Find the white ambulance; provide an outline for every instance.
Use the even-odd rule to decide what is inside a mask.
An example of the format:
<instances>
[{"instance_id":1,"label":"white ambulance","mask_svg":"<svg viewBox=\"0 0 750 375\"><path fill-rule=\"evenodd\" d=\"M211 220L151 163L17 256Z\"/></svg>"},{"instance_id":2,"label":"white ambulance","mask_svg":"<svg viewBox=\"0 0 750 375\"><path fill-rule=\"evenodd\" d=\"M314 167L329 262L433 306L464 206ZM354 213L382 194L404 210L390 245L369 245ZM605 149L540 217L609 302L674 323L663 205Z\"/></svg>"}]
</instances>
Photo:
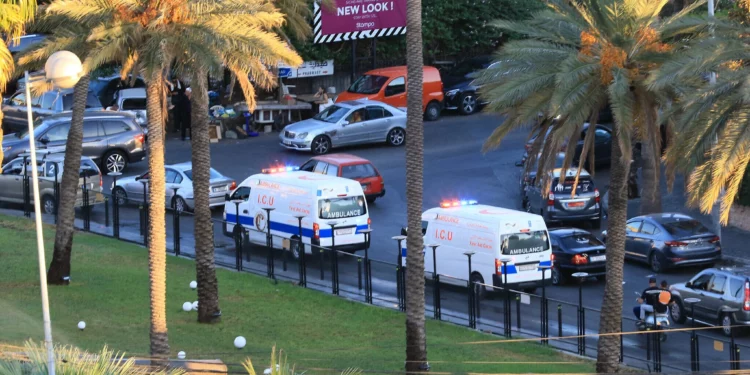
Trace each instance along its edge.
<instances>
[{"instance_id":1,"label":"white ambulance","mask_svg":"<svg viewBox=\"0 0 750 375\"><path fill-rule=\"evenodd\" d=\"M266 234L270 225L270 233L274 236L273 243L274 248L290 250L295 258L299 258L299 250L290 239L298 239L300 231L299 217L302 217L301 226L302 239L306 253L312 253L310 244L330 249L333 241L336 250L351 252L365 249L365 235L362 230L369 229L371 223L364 193L359 182L343 178L301 171L294 167L265 168L261 174L253 175L244 180L235 190L228 194L224 209L224 235L235 238L242 233L241 229L236 223L247 229L248 236L243 238L254 244L266 245Z\"/></svg>"},{"instance_id":2,"label":"white ambulance","mask_svg":"<svg viewBox=\"0 0 750 375\"><path fill-rule=\"evenodd\" d=\"M429 209L422 214L422 221L425 249L424 260L426 277L432 277L434 263L431 245L437 245L436 256L437 274L451 276L443 278L441 282L455 282L465 286L465 279L502 288L506 274L509 289L532 293L542 283L542 272L539 266L551 266L554 259L552 253L547 228L541 216L519 211L479 204L475 201L450 201L441 203L440 207ZM467 252L473 252L471 260L472 274L469 273ZM551 272L547 269L545 276L548 283ZM402 254L405 265L406 248L403 247ZM480 290L481 295L487 292L486 287Z\"/></svg>"}]
</instances>

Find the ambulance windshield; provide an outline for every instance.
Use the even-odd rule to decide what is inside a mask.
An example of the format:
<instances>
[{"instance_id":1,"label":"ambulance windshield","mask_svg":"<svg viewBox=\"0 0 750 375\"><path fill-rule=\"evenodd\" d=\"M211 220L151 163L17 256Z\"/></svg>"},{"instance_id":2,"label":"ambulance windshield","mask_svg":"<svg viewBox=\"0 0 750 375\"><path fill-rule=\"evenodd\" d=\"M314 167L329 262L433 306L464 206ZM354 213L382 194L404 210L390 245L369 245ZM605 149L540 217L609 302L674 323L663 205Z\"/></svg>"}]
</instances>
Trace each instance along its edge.
<instances>
[{"instance_id":1,"label":"ambulance windshield","mask_svg":"<svg viewBox=\"0 0 750 375\"><path fill-rule=\"evenodd\" d=\"M367 213L364 196L357 196L355 197L331 198L319 200L319 218L324 219L335 219L355 217L361 216Z\"/></svg>"},{"instance_id":2,"label":"ambulance windshield","mask_svg":"<svg viewBox=\"0 0 750 375\"><path fill-rule=\"evenodd\" d=\"M502 240L502 253L505 255L520 255L541 252L549 249L548 233L544 230L536 231L503 235Z\"/></svg>"}]
</instances>

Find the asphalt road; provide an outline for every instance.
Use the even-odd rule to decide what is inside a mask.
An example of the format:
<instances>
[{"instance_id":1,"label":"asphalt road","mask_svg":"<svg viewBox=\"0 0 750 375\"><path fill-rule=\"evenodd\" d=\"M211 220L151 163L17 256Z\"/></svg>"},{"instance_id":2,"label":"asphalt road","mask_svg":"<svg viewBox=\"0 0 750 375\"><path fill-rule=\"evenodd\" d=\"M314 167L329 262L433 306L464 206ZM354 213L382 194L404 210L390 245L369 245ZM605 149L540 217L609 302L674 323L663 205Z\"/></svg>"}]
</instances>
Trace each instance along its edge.
<instances>
[{"instance_id":1,"label":"asphalt road","mask_svg":"<svg viewBox=\"0 0 750 375\"><path fill-rule=\"evenodd\" d=\"M522 156L527 133L520 131L512 132L498 149L483 154L482 143L502 121L496 116L480 114L467 117L447 116L436 122L425 123L424 180L424 210L436 206L443 200L453 198L474 199L483 204L515 209L521 209L518 182L521 169L513 164ZM375 260L393 263L397 259L398 247L391 237L399 234L406 221L404 148L391 148L384 144L336 150L367 158L373 162L384 178L387 194L369 207L374 229L370 257ZM225 140L211 145L212 167L239 182L266 167L279 164L300 165L312 155L284 150L278 144L277 133L244 140ZM578 300L578 284L547 288L547 296L563 302L563 335L576 335L575 307L566 304L576 304ZM626 263L625 272L623 316L631 318L635 292L645 289L647 277L652 272L644 265ZM685 368L690 359L687 333L676 333L664 346L663 363ZM393 304L395 292L395 275L391 267L375 265L373 270L376 292L388 304ZM444 317L450 318L451 312L466 314L468 303L465 290L455 289L443 292L441 300ZM720 353L707 339L701 343L701 359L716 361L712 364L704 363L701 369L720 368L728 369L729 356L726 344ZM496 331L490 321L502 322L502 299L492 298L482 302L480 328ZM138 241L139 218L137 207L121 207L121 235ZM603 283L592 279L581 284L585 308L599 309L603 296ZM538 332L540 324L540 305L533 297L529 305L522 304L522 331ZM170 138L167 143L166 163L190 161L190 143ZM234 244L221 233L218 223L215 228L217 255L231 265L234 261ZM181 245L184 252L192 252L192 221L188 215L181 219ZM341 259L342 283L356 284L357 273L355 259ZM646 341L637 335L625 338L626 355L642 357ZM672 283L683 282L696 273L698 269L680 269L658 276ZM92 227L96 230L112 231L104 227L104 210L100 207L94 211ZM595 174L596 183L602 193L608 182L608 170L600 167ZM586 317L586 333L597 333L599 317L591 311ZM130 165L125 175L141 174L147 170L147 162ZM557 320L557 302L550 302L550 319ZM167 228L171 247L172 220L168 215ZM222 220L222 209L216 209L213 216L218 221ZM681 190L663 199L681 199ZM703 332L711 337L726 339L717 333ZM551 334L556 335L558 329L555 322L550 328ZM112 180L106 176L104 187L108 190ZM632 330L632 323L626 320L624 330ZM586 342L593 349L596 345L593 337ZM427 291L428 304L432 304L431 290ZM740 343L750 345L750 339L742 338ZM308 272L308 279L319 271ZM296 265L290 265L290 270L296 270Z\"/></svg>"}]
</instances>

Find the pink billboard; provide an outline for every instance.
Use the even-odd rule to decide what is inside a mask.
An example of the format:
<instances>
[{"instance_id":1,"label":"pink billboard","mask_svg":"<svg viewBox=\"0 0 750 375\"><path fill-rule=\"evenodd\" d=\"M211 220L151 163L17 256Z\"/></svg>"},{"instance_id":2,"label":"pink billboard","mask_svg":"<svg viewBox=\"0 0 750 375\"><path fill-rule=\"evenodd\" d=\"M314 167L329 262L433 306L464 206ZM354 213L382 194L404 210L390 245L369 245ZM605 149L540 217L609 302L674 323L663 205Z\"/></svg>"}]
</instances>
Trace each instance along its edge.
<instances>
[{"instance_id":1,"label":"pink billboard","mask_svg":"<svg viewBox=\"0 0 750 375\"><path fill-rule=\"evenodd\" d=\"M315 42L320 43L357 39L371 38L383 36L398 35L405 33L406 19L406 0L334 0L336 6L330 9L315 4Z\"/></svg>"}]
</instances>

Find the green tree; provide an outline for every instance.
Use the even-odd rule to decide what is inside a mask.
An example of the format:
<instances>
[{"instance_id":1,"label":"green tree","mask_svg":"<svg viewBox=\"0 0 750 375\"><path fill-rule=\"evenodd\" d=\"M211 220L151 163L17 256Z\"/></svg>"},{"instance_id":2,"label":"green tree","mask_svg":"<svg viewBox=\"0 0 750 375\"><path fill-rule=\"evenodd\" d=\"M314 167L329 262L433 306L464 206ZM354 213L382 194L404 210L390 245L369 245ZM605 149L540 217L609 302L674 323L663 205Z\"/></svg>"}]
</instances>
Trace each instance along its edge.
<instances>
[{"instance_id":1,"label":"green tree","mask_svg":"<svg viewBox=\"0 0 750 375\"><path fill-rule=\"evenodd\" d=\"M8 45L25 33L26 23L34 18L36 12L37 4L36 0L0 0L0 33L4 35L4 39L0 46L0 94L3 93L15 70L15 65L14 60L8 48ZM0 164L2 164L4 155L2 150L0 150ZM0 144L4 136L0 130ZM0 121L2 121L2 115L0 112Z\"/></svg>"},{"instance_id":2,"label":"green tree","mask_svg":"<svg viewBox=\"0 0 750 375\"><path fill-rule=\"evenodd\" d=\"M528 39L509 42L500 49L498 56L501 66L486 73L483 78L486 83L484 93L490 100L489 109L507 116L503 124L495 130L486 143L487 148L497 147L510 131L536 122L539 113L545 114L537 129L544 135L551 128L549 137L539 137L531 153L532 157L542 151L538 172L542 186L549 187L548 170L552 169L556 153L567 140L565 168L570 166L584 121L596 124L599 111L607 102L611 103L615 121L612 144L609 208L609 226L607 234L607 275L599 331L597 372L616 372L618 365L619 337L607 334L620 332L623 297L622 287L627 199L626 188L634 135L640 134L641 138L659 139L657 110L659 97L648 90L646 79L657 62L669 56L671 47L664 41L690 30L686 24L677 21L693 8L688 8L668 19L659 19L659 13L668 1L630 0L582 0L575 2L563 0L549 0L549 9L526 22L499 21L494 24L502 29L526 35ZM593 165L594 125L585 135L580 166L587 160ZM558 122L550 120L559 116Z\"/></svg>"}]
</instances>

